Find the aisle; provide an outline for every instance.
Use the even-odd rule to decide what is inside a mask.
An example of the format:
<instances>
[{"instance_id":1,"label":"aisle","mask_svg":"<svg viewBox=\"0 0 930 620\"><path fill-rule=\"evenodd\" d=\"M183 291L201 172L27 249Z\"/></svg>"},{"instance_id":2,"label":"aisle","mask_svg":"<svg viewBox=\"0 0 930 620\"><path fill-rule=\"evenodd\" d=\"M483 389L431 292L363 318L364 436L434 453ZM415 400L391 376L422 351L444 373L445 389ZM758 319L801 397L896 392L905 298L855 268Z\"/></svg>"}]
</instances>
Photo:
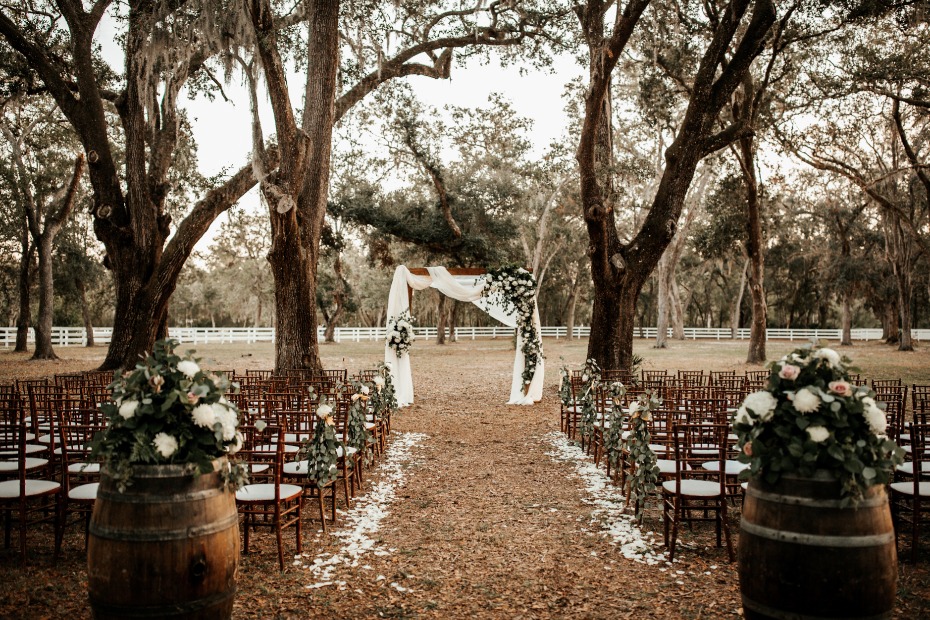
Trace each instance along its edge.
<instances>
[{"instance_id":1,"label":"aisle","mask_svg":"<svg viewBox=\"0 0 930 620\"><path fill-rule=\"evenodd\" d=\"M440 617L444 618L591 617L679 617L699 579L692 574L686 587L679 567L651 566L625 559L592 513L602 511L588 496L575 463L555 458L553 440L558 430L558 407L552 394L537 407L498 407L506 375L488 377L478 361L470 368L463 359L449 371L433 366L430 377L418 377L416 403L396 417L394 440L403 443L402 458L386 460L397 482L393 499L375 511L378 531L358 537L360 522L371 519L371 510L348 526L348 532L309 537L304 554L287 572L288 582L304 577L303 609L312 617ZM722 595L729 616L738 607L728 568ZM696 617L720 617L719 609L699 611ZM279 600L276 609L301 609L287 600Z\"/></svg>"}]
</instances>

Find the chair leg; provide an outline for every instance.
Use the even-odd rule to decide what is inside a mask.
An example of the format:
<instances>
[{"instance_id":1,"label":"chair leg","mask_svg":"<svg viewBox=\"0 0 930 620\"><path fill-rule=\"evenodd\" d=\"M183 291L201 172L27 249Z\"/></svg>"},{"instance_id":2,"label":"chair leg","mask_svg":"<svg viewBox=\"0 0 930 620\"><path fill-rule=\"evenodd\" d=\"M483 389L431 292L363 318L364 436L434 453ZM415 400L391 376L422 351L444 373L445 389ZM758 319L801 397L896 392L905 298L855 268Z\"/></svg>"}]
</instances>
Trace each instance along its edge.
<instances>
[{"instance_id":1,"label":"chair leg","mask_svg":"<svg viewBox=\"0 0 930 620\"><path fill-rule=\"evenodd\" d=\"M276 534L277 546L280 570L284 571L283 546L283 538L281 520L281 516L278 508L276 508L274 518L274 526Z\"/></svg>"}]
</instances>

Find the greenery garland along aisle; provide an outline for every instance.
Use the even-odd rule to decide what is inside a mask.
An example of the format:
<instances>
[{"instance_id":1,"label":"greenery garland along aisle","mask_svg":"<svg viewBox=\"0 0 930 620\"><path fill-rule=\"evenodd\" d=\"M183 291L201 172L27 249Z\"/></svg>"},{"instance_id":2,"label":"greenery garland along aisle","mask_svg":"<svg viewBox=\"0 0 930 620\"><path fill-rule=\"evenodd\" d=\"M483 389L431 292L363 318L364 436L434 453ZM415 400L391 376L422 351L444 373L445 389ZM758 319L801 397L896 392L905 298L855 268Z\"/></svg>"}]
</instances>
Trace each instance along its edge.
<instances>
[{"instance_id":1,"label":"greenery garland along aisle","mask_svg":"<svg viewBox=\"0 0 930 620\"><path fill-rule=\"evenodd\" d=\"M336 436L332 411L332 407L323 401L318 407L316 411L317 420L313 437L302 446L299 453L299 459L308 461L308 477L315 482L318 488L323 488L338 476L337 464L338 460L338 449L342 441Z\"/></svg>"},{"instance_id":2,"label":"greenery garland along aisle","mask_svg":"<svg viewBox=\"0 0 930 620\"><path fill-rule=\"evenodd\" d=\"M366 427L371 389L367 384L352 380L348 387L351 393L348 415L348 445L360 452L367 463L369 458L367 446L375 441Z\"/></svg>"},{"instance_id":3,"label":"greenery garland along aisle","mask_svg":"<svg viewBox=\"0 0 930 620\"><path fill-rule=\"evenodd\" d=\"M487 297L502 304L506 308L513 308L517 315L517 328L522 341L521 350L524 356L524 369L522 375L523 385L527 386L531 383L537 367L543 356L541 339L536 328L534 318L535 300L537 288L535 277L523 268L511 266L490 270L484 276L487 286Z\"/></svg>"},{"instance_id":4,"label":"greenery garland along aisle","mask_svg":"<svg viewBox=\"0 0 930 620\"><path fill-rule=\"evenodd\" d=\"M585 364L582 377L583 385L582 394L581 430L582 442L592 436L594 425L597 419L596 398L596 393L601 380L601 371L597 363L593 358L589 358Z\"/></svg>"},{"instance_id":5,"label":"greenery garland along aisle","mask_svg":"<svg viewBox=\"0 0 930 620\"><path fill-rule=\"evenodd\" d=\"M630 492L630 502L634 506L636 519L641 522L644 514L645 502L648 495L656 490L660 474L655 454L650 447L649 423L652 419L652 412L659 408L663 402L651 390L647 390L638 395L636 400L630 404L627 413L630 417L630 429L622 433L623 443L622 450L628 453L632 469L629 480Z\"/></svg>"}]
</instances>

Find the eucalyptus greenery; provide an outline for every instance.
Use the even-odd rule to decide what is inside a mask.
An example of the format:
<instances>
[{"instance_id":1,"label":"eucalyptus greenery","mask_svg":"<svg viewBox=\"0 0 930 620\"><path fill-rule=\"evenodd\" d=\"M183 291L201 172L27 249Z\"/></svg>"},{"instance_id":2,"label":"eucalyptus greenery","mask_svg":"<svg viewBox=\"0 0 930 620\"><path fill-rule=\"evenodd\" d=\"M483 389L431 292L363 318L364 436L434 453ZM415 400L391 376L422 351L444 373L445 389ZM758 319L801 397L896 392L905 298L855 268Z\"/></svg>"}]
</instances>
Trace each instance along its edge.
<instances>
[{"instance_id":1,"label":"eucalyptus greenery","mask_svg":"<svg viewBox=\"0 0 930 620\"><path fill-rule=\"evenodd\" d=\"M341 446L341 440L336 436L331 406L323 401L319 406L316 412L317 420L315 424L313 436L301 446L298 454L300 460L306 460L308 469L307 474L309 479L313 480L319 489L324 488L338 476L338 450Z\"/></svg>"},{"instance_id":2,"label":"eucalyptus greenery","mask_svg":"<svg viewBox=\"0 0 930 620\"><path fill-rule=\"evenodd\" d=\"M521 351L524 356L524 367L521 377L525 386L531 383L537 367L543 355L541 338L536 328L535 311L535 300L537 287L535 277L525 269L513 266L490 269L484 277L487 284L488 297L496 301L500 301L505 308L512 309L517 314L517 330L522 342Z\"/></svg>"},{"instance_id":3,"label":"eucalyptus greenery","mask_svg":"<svg viewBox=\"0 0 930 620\"><path fill-rule=\"evenodd\" d=\"M353 380L348 383L347 388L351 393L348 414L347 442L349 446L356 449L367 460L368 454L367 446L374 441L371 434L366 427L371 388L364 383Z\"/></svg>"},{"instance_id":4,"label":"eucalyptus greenery","mask_svg":"<svg viewBox=\"0 0 930 620\"><path fill-rule=\"evenodd\" d=\"M395 389L393 385L391 371L389 366L382 362L378 365L378 374L372 383L371 400L371 408L375 415L380 418L390 414L397 410L397 405Z\"/></svg>"},{"instance_id":5,"label":"eucalyptus greenery","mask_svg":"<svg viewBox=\"0 0 930 620\"><path fill-rule=\"evenodd\" d=\"M607 417L609 425L604 439L606 457L611 468L618 472L621 466L623 443L622 433L624 421L623 408L623 400L627 390L621 381L610 382L606 387L611 401L610 413Z\"/></svg>"},{"instance_id":6,"label":"eucalyptus greenery","mask_svg":"<svg viewBox=\"0 0 930 620\"><path fill-rule=\"evenodd\" d=\"M741 474L742 479L758 478L774 484L786 473L811 476L818 470L826 470L840 480L845 503L855 503L862 498L865 490L874 485L887 484L892 478L895 466L902 462L904 453L886 434L887 421L883 403L876 402L874 392L865 386L852 386L848 374L850 360L829 348L820 348L814 343L798 349L770 365L771 371L767 389L749 394L734 416L733 423L741 451L739 460L751 466Z\"/></svg>"},{"instance_id":7,"label":"eucalyptus greenery","mask_svg":"<svg viewBox=\"0 0 930 620\"><path fill-rule=\"evenodd\" d=\"M562 405L566 408L574 406L573 396L571 386L571 378L570 371L564 363L564 358L562 358L563 364L559 369L560 374L559 395Z\"/></svg>"},{"instance_id":8,"label":"eucalyptus greenery","mask_svg":"<svg viewBox=\"0 0 930 620\"><path fill-rule=\"evenodd\" d=\"M582 377L583 382L582 393L581 430L582 441L584 441L592 435L594 425L597 419L596 398L597 391L601 378L601 371L597 363L593 358L589 358L585 364Z\"/></svg>"},{"instance_id":9,"label":"eucalyptus greenery","mask_svg":"<svg viewBox=\"0 0 930 620\"><path fill-rule=\"evenodd\" d=\"M631 467L631 473L628 480L630 501L634 507L636 520L642 521L647 497L656 490L660 474L655 454L650 447L651 437L649 427L652 417L652 412L661 406L661 401L650 389L636 396L636 400L632 402L627 412L629 419L629 430L624 432L623 449L627 454Z\"/></svg>"}]
</instances>

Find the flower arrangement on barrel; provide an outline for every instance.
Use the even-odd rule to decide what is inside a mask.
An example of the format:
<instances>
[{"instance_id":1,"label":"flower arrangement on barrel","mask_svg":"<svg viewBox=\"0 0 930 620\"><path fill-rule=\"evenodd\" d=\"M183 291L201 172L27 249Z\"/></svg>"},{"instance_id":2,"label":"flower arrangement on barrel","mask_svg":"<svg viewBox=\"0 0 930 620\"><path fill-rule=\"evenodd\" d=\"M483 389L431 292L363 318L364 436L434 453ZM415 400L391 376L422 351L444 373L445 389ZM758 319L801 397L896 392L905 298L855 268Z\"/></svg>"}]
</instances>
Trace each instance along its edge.
<instances>
[{"instance_id":1,"label":"flower arrangement on barrel","mask_svg":"<svg viewBox=\"0 0 930 620\"><path fill-rule=\"evenodd\" d=\"M524 368L522 374L523 385L527 386L531 383L537 367L543 356L541 339L536 327L534 315L537 284L534 276L525 269L511 266L490 270L483 276L486 282L487 297L502 304L506 308L511 309L517 314L517 329L522 342L521 350L524 356Z\"/></svg>"},{"instance_id":2,"label":"flower arrangement on barrel","mask_svg":"<svg viewBox=\"0 0 930 620\"><path fill-rule=\"evenodd\" d=\"M212 472L216 458L234 454L242 446L242 435L238 432L239 412L236 406L225 398L226 393L238 388L224 376L204 371L190 350L182 357L173 352L180 342L166 338L155 343L153 351L132 370L117 375L111 385L113 402L102 404L101 409L107 418L107 430L96 437L92 445L94 455L102 460L109 475L123 492L132 482L132 465L185 464L193 474ZM245 471L240 467L226 464L225 478L239 486L245 481Z\"/></svg>"},{"instance_id":3,"label":"flower arrangement on barrel","mask_svg":"<svg viewBox=\"0 0 930 620\"><path fill-rule=\"evenodd\" d=\"M742 512L739 543L739 576L744 615L748 619L777 617L890 617L895 601L897 569L894 528L885 489L904 453L888 436L885 406L867 386L854 386L848 374L850 360L813 342L772 363L767 389L749 394L734 415L733 423L742 462L750 466L739 475L748 480Z\"/></svg>"},{"instance_id":4,"label":"flower arrangement on barrel","mask_svg":"<svg viewBox=\"0 0 930 620\"><path fill-rule=\"evenodd\" d=\"M413 327L415 320L410 314L408 310L405 310L397 316L389 317L386 326L386 343L395 353L398 358L402 357L409 351L415 338Z\"/></svg>"},{"instance_id":5,"label":"flower arrangement on barrel","mask_svg":"<svg viewBox=\"0 0 930 620\"><path fill-rule=\"evenodd\" d=\"M850 382L848 372L849 359L828 348L819 348L812 344L794 351L771 365L771 373L767 389L749 394L734 416L733 425L741 452L740 460L750 466L741 476L745 479L758 477L769 483L776 483L787 472L809 477L817 470L827 470L839 479L845 500L852 504L862 499L864 491L871 486L890 482L895 466L903 461L903 452L887 435L887 422L883 403L876 402L875 393L865 386L855 386Z\"/></svg>"}]
</instances>

